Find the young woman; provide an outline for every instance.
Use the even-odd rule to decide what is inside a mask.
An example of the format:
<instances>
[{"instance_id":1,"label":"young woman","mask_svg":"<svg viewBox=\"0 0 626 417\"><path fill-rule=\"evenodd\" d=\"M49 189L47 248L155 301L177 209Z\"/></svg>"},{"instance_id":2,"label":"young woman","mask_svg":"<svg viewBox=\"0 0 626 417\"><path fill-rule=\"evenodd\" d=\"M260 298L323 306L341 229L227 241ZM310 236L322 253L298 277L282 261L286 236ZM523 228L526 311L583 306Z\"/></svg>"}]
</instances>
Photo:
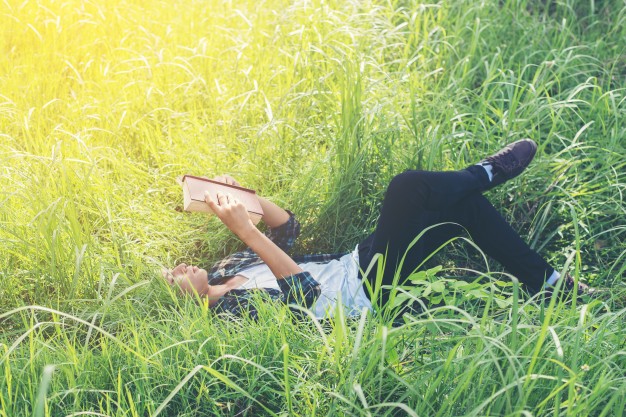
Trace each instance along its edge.
<instances>
[{"instance_id":1,"label":"young woman","mask_svg":"<svg viewBox=\"0 0 626 417\"><path fill-rule=\"evenodd\" d=\"M497 260L533 292L553 287L561 277L558 272L526 244L482 194L486 191L520 174L534 158L537 147L533 140L525 139L510 144L495 154L478 163L463 170L446 172L407 171L394 177L388 187L375 231L365 239L351 253L293 256L288 255L301 229L293 214L260 197L268 232L262 234L251 221L244 206L231 195L218 194L216 202L207 195L207 203L222 222L249 247L231 255L207 270L182 263L163 273L168 282L185 292L207 297L211 307L219 312L257 316L251 298L260 291L271 299L308 307L319 318L331 315L339 300L348 313L373 307L362 285L364 270L366 280L375 281L376 262L384 261L382 286L388 286L395 282L402 282L440 245L466 230L477 245L487 254ZM577 295L590 291L588 287L566 275L560 287ZM230 184L239 185L231 176L222 176L215 179ZM382 304L387 300L387 290L382 293ZM410 246L422 231L423 236Z\"/></svg>"}]
</instances>

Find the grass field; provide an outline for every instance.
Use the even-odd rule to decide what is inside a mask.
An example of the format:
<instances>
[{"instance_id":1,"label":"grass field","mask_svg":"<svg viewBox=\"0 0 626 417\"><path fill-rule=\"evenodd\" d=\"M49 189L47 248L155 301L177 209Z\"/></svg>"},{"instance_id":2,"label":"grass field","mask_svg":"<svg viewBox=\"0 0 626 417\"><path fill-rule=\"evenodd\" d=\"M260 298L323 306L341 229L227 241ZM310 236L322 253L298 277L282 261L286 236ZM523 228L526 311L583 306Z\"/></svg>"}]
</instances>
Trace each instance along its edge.
<instances>
[{"instance_id":1,"label":"grass field","mask_svg":"<svg viewBox=\"0 0 626 417\"><path fill-rule=\"evenodd\" d=\"M1 0L0 13L0 416L255 416L259 415L434 416L624 416L626 405L626 242L626 3L622 0L452 0L429 4L410 0L240 0ZM432 262L444 269L421 277L432 301L448 304L395 319L393 309L320 323L312 318L294 322L285 306L262 305L260 321L219 319L199 301L179 297L156 278L160 266L183 261L208 266L241 245L216 219L181 212L182 196L175 177L186 173L209 176L226 173L297 214L304 228L297 252L348 251L373 228L385 187L394 174L407 169L459 169L524 136L539 143L538 156L523 176L488 195L527 240L555 266L610 292L591 303L530 300L493 261L486 263L471 245L457 245Z\"/></svg>"}]
</instances>

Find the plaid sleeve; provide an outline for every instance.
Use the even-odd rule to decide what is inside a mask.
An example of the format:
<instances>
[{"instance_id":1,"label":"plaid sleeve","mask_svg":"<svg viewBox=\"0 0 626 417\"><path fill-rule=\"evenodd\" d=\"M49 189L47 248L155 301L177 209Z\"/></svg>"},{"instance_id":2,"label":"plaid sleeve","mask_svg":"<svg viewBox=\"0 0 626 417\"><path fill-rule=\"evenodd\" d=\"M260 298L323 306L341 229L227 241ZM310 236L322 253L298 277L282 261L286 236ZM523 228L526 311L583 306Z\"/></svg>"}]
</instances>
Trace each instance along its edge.
<instances>
[{"instance_id":1,"label":"plaid sleeve","mask_svg":"<svg viewBox=\"0 0 626 417\"><path fill-rule=\"evenodd\" d=\"M278 280L277 281L281 290L284 295L284 302L289 304L292 303L310 307L319 296L321 292L320 284L315 280L309 272L305 271Z\"/></svg>"},{"instance_id":2,"label":"plaid sleeve","mask_svg":"<svg viewBox=\"0 0 626 417\"><path fill-rule=\"evenodd\" d=\"M236 316L240 316L247 314L254 319L258 319L258 313L253 301L255 295L266 297L268 301L280 301L287 304L293 303L305 306L310 307L320 294L321 290L319 283L313 278L309 272L305 271L279 280L278 281L281 291L272 288L262 289L235 289L230 291L220 298L213 308L217 313L227 313Z\"/></svg>"},{"instance_id":3,"label":"plaid sleeve","mask_svg":"<svg viewBox=\"0 0 626 417\"><path fill-rule=\"evenodd\" d=\"M268 238L284 251L287 252L294 246L296 239L300 233L300 224L295 217L295 216L291 211L287 210L290 217L284 224L273 228L269 228L265 233Z\"/></svg>"},{"instance_id":4,"label":"plaid sleeve","mask_svg":"<svg viewBox=\"0 0 626 417\"><path fill-rule=\"evenodd\" d=\"M247 315L254 320L258 320L258 312L255 304L252 300L256 297L264 298L268 301L282 301L282 293L275 289L235 289L230 291L225 296L221 297L213 308L219 314L228 314L239 317Z\"/></svg>"}]
</instances>

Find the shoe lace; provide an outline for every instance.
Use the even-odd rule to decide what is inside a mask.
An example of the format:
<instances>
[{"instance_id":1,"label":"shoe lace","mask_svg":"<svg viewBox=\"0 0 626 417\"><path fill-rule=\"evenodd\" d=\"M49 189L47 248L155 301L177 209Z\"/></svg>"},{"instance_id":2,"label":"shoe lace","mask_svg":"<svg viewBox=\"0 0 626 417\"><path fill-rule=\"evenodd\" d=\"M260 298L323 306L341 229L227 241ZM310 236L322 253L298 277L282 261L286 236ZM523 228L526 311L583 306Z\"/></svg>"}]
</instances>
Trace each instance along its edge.
<instances>
[{"instance_id":1,"label":"shoe lace","mask_svg":"<svg viewBox=\"0 0 626 417\"><path fill-rule=\"evenodd\" d=\"M506 172L516 168L519 164L519 160L515 157L510 149L507 150L499 154L494 155L487 158L486 159L493 167L501 171Z\"/></svg>"}]
</instances>

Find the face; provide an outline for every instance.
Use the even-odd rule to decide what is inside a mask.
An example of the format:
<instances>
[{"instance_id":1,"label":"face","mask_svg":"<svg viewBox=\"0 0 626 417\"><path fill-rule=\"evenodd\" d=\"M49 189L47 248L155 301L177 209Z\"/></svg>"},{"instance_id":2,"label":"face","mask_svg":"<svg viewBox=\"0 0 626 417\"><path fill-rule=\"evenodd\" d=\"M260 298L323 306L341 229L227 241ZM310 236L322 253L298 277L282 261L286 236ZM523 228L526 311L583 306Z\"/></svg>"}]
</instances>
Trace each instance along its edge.
<instances>
[{"instance_id":1,"label":"face","mask_svg":"<svg viewBox=\"0 0 626 417\"><path fill-rule=\"evenodd\" d=\"M171 270L163 270L163 277L167 280L169 284L178 286L183 293L197 293L201 295L206 295L209 288L207 271L198 267L181 263Z\"/></svg>"}]
</instances>

